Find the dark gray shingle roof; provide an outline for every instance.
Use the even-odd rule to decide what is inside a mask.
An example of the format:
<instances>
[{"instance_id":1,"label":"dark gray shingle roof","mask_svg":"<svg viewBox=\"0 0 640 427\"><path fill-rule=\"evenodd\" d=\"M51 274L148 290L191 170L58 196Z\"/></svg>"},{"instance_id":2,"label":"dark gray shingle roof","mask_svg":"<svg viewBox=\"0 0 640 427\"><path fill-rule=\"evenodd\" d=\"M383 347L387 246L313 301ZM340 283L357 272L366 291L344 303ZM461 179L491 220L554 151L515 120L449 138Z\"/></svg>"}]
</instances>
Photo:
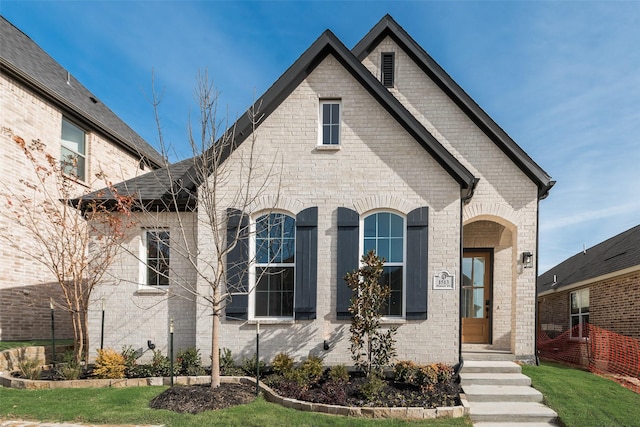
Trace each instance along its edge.
<instances>
[{"instance_id":1,"label":"dark gray shingle roof","mask_svg":"<svg viewBox=\"0 0 640 427\"><path fill-rule=\"evenodd\" d=\"M576 283L640 265L640 224L628 230L571 257L539 276L537 282L537 289L539 293L553 289L558 289ZM554 274L557 280L554 285Z\"/></svg>"},{"instance_id":2,"label":"dark gray shingle roof","mask_svg":"<svg viewBox=\"0 0 640 427\"><path fill-rule=\"evenodd\" d=\"M83 121L97 131L114 140L134 155L143 155L149 163L157 167L163 164L162 156L106 106L102 103L86 88L25 34L0 15L0 71L4 74L9 74L20 81L63 110L65 114L73 114L76 119Z\"/></svg>"}]
</instances>

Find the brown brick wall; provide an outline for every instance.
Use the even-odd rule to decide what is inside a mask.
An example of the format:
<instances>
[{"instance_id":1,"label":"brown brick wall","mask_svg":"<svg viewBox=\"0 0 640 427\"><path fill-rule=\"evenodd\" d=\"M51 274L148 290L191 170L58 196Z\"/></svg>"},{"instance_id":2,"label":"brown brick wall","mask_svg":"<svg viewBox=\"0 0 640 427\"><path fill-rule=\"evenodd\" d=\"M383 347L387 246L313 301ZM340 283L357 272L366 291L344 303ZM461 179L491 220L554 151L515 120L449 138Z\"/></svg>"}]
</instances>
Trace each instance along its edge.
<instances>
[{"instance_id":1,"label":"brown brick wall","mask_svg":"<svg viewBox=\"0 0 640 427\"><path fill-rule=\"evenodd\" d=\"M640 270L620 276L594 283L582 288L589 288L590 302L590 323L594 325L619 334L640 339ZM552 338L569 329L569 293L578 289L573 289L569 291L559 292L539 298L539 323L541 330L545 332Z\"/></svg>"}]
</instances>

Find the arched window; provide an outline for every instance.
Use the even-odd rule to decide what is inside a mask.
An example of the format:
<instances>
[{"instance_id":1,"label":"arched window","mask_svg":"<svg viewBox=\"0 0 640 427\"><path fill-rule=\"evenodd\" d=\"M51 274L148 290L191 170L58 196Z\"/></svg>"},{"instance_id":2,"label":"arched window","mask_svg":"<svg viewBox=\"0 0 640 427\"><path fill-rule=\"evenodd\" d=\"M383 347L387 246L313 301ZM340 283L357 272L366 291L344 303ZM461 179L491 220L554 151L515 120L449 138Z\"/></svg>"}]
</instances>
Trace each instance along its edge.
<instances>
[{"instance_id":1,"label":"arched window","mask_svg":"<svg viewBox=\"0 0 640 427\"><path fill-rule=\"evenodd\" d=\"M392 290L386 306L382 309L385 316L398 317L404 315L404 293L405 251L405 221L402 216L389 212L378 212L365 217L363 223L362 255L372 250L380 257L385 260L381 281Z\"/></svg>"},{"instance_id":2,"label":"arched window","mask_svg":"<svg viewBox=\"0 0 640 427\"><path fill-rule=\"evenodd\" d=\"M295 218L282 213L271 213L255 218L255 261L252 265L252 275L254 279L255 289L253 295L253 313L256 318L263 317L274 318L293 317L295 277L295 233L296 227Z\"/></svg>"}]
</instances>

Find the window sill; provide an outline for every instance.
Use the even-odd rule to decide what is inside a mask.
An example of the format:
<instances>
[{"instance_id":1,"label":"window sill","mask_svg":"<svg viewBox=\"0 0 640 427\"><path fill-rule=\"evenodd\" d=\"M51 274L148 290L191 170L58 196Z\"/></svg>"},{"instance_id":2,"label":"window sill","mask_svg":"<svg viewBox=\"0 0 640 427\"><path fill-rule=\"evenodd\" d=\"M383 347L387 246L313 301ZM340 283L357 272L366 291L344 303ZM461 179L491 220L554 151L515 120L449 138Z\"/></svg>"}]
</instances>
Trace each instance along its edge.
<instances>
[{"instance_id":1,"label":"window sill","mask_svg":"<svg viewBox=\"0 0 640 427\"><path fill-rule=\"evenodd\" d=\"M341 146L336 144L334 145L317 145L315 148L316 151L325 151L332 152L339 151L341 150Z\"/></svg>"},{"instance_id":2,"label":"window sill","mask_svg":"<svg viewBox=\"0 0 640 427\"><path fill-rule=\"evenodd\" d=\"M291 325L295 324L295 320L293 319L252 319L247 321L247 323L251 325L255 325L259 323L261 325Z\"/></svg>"},{"instance_id":3,"label":"window sill","mask_svg":"<svg viewBox=\"0 0 640 427\"><path fill-rule=\"evenodd\" d=\"M159 287L155 287L145 286L143 285L139 287L139 289L133 294L139 296L160 295L164 295L168 293L168 286Z\"/></svg>"},{"instance_id":4,"label":"window sill","mask_svg":"<svg viewBox=\"0 0 640 427\"><path fill-rule=\"evenodd\" d=\"M380 324L382 325L389 324L387 325L405 324L408 320L404 318L383 318L380 320Z\"/></svg>"}]
</instances>

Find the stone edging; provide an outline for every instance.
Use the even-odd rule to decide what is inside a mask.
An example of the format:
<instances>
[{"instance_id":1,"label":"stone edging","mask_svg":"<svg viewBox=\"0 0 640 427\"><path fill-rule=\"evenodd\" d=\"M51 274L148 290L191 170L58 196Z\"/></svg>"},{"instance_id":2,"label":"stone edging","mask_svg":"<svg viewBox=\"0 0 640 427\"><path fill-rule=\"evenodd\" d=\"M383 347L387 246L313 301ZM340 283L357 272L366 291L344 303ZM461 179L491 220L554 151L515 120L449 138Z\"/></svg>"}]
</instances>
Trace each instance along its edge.
<instances>
[{"instance_id":1,"label":"stone edging","mask_svg":"<svg viewBox=\"0 0 640 427\"><path fill-rule=\"evenodd\" d=\"M469 407L464 394L460 395L462 404L454 407L440 407L433 409L429 409L418 407L349 407L334 405L314 403L283 397L260 381L260 389L266 401L297 410L356 417L417 419L431 419L443 417L461 417L469 414ZM123 379L86 379L80 380L58 381L30 380L12 377L10 373L2 372L0 376L0 385L7 387L19 389L42 389L85 388L121 387L170 385L170 377L158 377ZM194 385L210 383L210 376L179 376L174 378L174 385ZM255 379L248 377L223 377L220 382L227 383L238 383L255 385Z\"/></svg>"}]
</instances>

